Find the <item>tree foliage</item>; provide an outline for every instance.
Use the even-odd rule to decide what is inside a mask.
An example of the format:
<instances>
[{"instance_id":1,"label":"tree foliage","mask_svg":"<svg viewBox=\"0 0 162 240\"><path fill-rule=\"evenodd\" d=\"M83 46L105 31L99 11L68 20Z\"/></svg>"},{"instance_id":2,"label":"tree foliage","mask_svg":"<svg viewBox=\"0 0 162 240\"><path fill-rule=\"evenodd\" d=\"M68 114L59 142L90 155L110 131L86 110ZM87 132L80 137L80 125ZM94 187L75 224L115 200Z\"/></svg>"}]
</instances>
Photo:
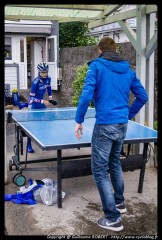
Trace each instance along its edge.
<instances>
[{"instance_id":1,"label":"tree foliage","mask_svg":"<svg viewBox=\"0 0 162 240\"><path fill-rule=\"evenodd\" d=\"M59 44L60 48L74 47L83 46L97 45L97 40L91 36L85 35L89 33L88 24L83 22L70 22L68 23L60 23L59 28Z\"/></svg>"}]
</instances>

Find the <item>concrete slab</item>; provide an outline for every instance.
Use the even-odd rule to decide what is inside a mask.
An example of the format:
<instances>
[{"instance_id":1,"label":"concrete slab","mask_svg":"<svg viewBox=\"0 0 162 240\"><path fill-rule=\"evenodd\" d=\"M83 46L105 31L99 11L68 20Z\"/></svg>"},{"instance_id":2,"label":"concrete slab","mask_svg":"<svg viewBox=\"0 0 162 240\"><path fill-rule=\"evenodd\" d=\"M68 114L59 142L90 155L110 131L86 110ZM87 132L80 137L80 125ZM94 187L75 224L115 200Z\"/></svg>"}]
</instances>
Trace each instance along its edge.
<instances>
[{"instance_id":1,"label":"concrete slab","mask_svg":"<svg viewBox=\"0 0 162 240\"><path fill-rule=\"evenodd\" d=\"M103 229L97 226L96 222L103 214L98 191L91 175L86 177L82 177L63 179L62 184L62 189L66 194L63 200L63 206L61 209L57 208L57 204L47 206L42 203L38 203L34 205L16 204L12 202L5 202L5 226L8 235L114 235L113 232ZM138 183L140 170L137 170L124 173L125 185L125 196L128 212L122 216L124 228L122 234L127 235L157 235L157 168L146 168L143 191L140 195L138 192ZM7 126L6 132L7 136L6 140L7 144L6 148L7 150L6 159L7 166L13 155L13 147L15 139L13 122ZM23 173L28 181L29 178L36 179L50 178L57 182L57 177L56 173L49 171L24 171ZM12 177L18 172L14 166L11 172L7 167L8 182L5 186L5 193L14 194L20 188L13 184ZM43 152L34 142L33 146L35 150L35 154L28 154L29 158L27 159L35 159L55 157L56 155L56 151ZM69 156L75 154L76 152L80 154L88 154L90 150L88 147L84 149L63 150L63 156ZM54 162L47 162L45 163L33 163L28 165L28 168L47 167L54 167ZM21 155L21 160L25 159L25 155ZM24 154L25 152L25 139L24 137ZM122 235L119 233L115 233L115 235Z\"/></svg>"}]
</instances>

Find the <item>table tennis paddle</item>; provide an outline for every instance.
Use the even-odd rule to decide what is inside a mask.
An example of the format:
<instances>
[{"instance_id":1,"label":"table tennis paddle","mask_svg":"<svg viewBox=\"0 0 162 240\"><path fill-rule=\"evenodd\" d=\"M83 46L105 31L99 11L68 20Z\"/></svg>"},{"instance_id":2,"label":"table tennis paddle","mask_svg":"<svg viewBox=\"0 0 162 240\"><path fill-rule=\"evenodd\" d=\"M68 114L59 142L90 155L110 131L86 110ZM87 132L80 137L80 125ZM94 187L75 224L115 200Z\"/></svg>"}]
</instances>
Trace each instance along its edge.
<instances>
[{"instance_id":1,"label":"table tennis paddle","mask_svg":"<svg viewBox=\"0 0 162 240\"><path fill-rule=\"evenodd\" d=\"M57 102L53 100L49 100L50 103L54 105L57 105Z\"/></svg>"}]
</instances>

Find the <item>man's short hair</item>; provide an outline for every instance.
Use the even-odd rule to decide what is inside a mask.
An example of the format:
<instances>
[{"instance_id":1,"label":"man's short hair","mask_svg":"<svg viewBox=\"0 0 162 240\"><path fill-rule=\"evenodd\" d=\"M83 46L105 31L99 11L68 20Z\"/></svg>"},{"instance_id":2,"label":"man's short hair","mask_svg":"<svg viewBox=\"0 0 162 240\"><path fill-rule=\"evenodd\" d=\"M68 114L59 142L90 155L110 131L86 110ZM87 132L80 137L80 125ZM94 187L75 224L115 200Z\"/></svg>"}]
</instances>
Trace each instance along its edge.
<instances>
[{"instance_id":1,"label":"man's short hair","mask_svg":"<svg viewBox=\"0 0 162 240\"><path fill-rule=\"evenodd\" d=\"M116 45L115 41L111 38L107 37L105 37L101 39L98 45L98 48L103 52L107 50L114 51L116 51Z\"/></svg>"}]
</instances>

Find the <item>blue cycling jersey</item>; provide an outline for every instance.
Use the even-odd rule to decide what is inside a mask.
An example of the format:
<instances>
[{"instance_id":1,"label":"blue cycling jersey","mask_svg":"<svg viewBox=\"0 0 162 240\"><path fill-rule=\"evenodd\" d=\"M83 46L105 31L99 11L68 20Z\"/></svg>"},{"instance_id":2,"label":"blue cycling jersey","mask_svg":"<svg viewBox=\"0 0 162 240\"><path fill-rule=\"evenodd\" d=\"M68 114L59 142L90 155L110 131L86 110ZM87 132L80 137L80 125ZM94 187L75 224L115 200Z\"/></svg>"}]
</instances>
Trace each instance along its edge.
<instances>
[{"instance_id":1,"label":"blue cycling jersey","mask_svg":"<svg viewBox=\"0 0 162 240\"><path fill-rule=\"evenodd\" d=\"M48 76L45 80L42 80L38 77L35 78L32 82L30 94L28 102L30 103L28 104L31 104L35 102L37 103L41 103L41 100L43 100L43 97L47 89L48 95L48 96L52 96L51 83L51 77Z\"/></svg>"}]
</instances>

